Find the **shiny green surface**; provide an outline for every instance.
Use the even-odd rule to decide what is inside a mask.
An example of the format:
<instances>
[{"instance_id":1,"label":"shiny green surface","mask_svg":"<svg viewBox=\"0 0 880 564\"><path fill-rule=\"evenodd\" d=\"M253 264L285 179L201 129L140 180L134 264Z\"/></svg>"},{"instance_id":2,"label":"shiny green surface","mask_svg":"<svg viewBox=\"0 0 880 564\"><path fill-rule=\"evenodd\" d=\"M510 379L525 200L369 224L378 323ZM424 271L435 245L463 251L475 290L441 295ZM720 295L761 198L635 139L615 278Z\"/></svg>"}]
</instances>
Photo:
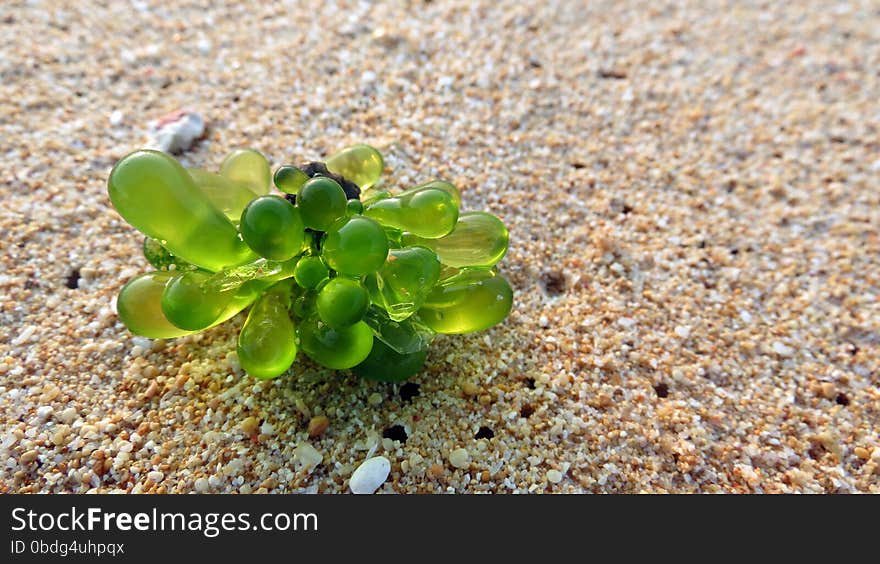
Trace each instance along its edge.
<instances>
[{"instance_id":1,"label":"shiny green surface","mask_svg":"<svg viewBox=\"0 0 880 564\"><path fill-rule=\"evenodd\" d=\"M161 299L163 291L167 283L175 274L167 271L157 271L143 274L136 277L127 283L121 290L117 299L117 310L121 320L131 333L148 338L165 339L178 337L194 333L175 326L166 319L161 309Z\"/></svg>"},{"instance_id":2,"label":"shiny green surface","mask_svg":"<svg viewBox=\"0 0 880 564\"><path fill-rule=\"evenodd\" d=\"M277 169L273 177L273 182L278 189L289 194L297 194L305 183L310 178L304 172L297 167L290 165L283 165Z\"/></svg>"},{"instance_id":3,"label":"shiny green surface","mask_svg":"<svg viewBox=\"0 0 880 564\"><path fill-rule=\"evenodd\" d=\"M346 207L346 214L350 216L355 215L359 215L363 213L364 207L360 200L356 199L348 199Z\"/></svg>"},{"instance_id":4,"label":"shiny green surface","mask_svg":"<svg viewBox=\"0 0 880 564\"><path fill-rule=\"evenodd\" d=\"M365 208L364 215L373 219L387 226L410 232L422 238L439 238L450 233L455 226L459 214L458 207L450 194L446 191L434 188L425 188L407 192L397 196L376 201Z\"/></svg>"},{"instance_id":5,"label":"shiny green surface","mask_svg":"<svg viewBox=\"0 0 880 564\"><path fill-rule=\"evenodd\" d=\"M328 278L329 274L329 270L325 263L318 257L303 257L298 262L294 271L294 276L295 280L299 286L305 289L316 289L320 283Z\"/></svg>"},{"instance_id":6,"label":"shiny green surface","mask_svg":"<svg viewBox=\"0 0 880 564\"><path fill-rule=\"evenodd\" d=\"M317 312L321 320L332 328L340 329L354 324L362 319L370 303L370 298L366 289L359 281L341 277L337 277L330 280L318 292L316 303Z\"/></svg>"},{"instance_id":7,"label":"shiny green surface","mask_svg":"<svg viewBox=\"0 0 880 564\"><path fill-rule=\"evenodd\" d=\"M285 199L274 195L267 195L255 199L247 205L241 216L240 231L245 243L258 254L271 260L282 261L288 260L299 254L302 250L304 239L304 225L298 209Z\"/></svg>"},{"instance_id":8,"label":"shiny green surface","mask_svg":"<svg viewBox=\"0 0 880 564\"><path fill-rule=\"evenodd\" d=\"M493 215L485 212L466 212L461 214L453 231L444 237L437 239L425 239L410 233L404 234L402 241L407 245L422 245L435 251L443 264L455 267L492 267L506 255L509 242L508 230L500 219Z\"/></svg>"},{"instance_id":9,"label":"shiny green surface","mask_svg":"<svg viewBox=\"0 0 880 564\"><path fill-rule=\"evenodd\" d=\"M400 354L410 354L428 347L434 338L435 332L424 324L416 315L411 316L404 320L399 322L390 319L385 311L373 304L364 316L364 321L371 329L376 339L380 340Z\"/></svg>"},{"instance_id":10,"label":"shiny green surface","mask_svg":"<svg viewBox=\"0 0 880 564\"><path fill-rule=\"evenodd\" d=\"M425 189L438 189L447 192L452 198L458 208L460 209L462 204L462 199L461 194L457 187L448 181L438 180L434 180L429 182L416 186L407 190L399 195L403 195Z\"/></svg>"},{"instance_id":11,"label":"shiny green surface","mask_svg":"<svg viewBox=\"0 0 880 564\"><path fill-rule=\"evenodd\" d=\"M195 183L217 209L223 212L226 217L234 223L238 222L244 209L256 195L243 184L228 179L220 175L211 173L200 169L186 169Z\"/></svg>"},{"instance_id":12,"label":"shiny green surface","mask_svg":"<svg viewBox=\"0 0 880 564\"><path fill-rule=\"evenodd\" d=\"M215 323L232 300L234 291L218 292L204 286L205 282L210 278L211 274L203 271L192 271L175 275L169 281L162 294L161 301L162 311L166 319L179 328L194 331L205 329Z\"/></svg>"},{"instance_id":13,"label":"shiny green surface","mask_svg":"<svg viewBox=\"0 0 880 564\"><path fill-rule=\"evenodd\" d=\"M251 149L238 149L229 153L222 163L219 174L233 181L240 182L257 196L269 193L272 176L270 166L266 158L258 151Z\"/></svg>"},{"instance_id":14,"label":"shiny green surface","mask_svg":"<svg viewBox=\"0 0 880 564\"><path fill-rule=\"evenodd\" d=\"M491 270L465 270L450 279L442 281L431 293L418 313L420 319L429 327L438 333L449 334L469 333L489 328L502 321L509 313L512 306L513 291L506 279Z\"/></svg>"},{"instance_id":15,"label":"shiny green surface","mask_svg":"<svg viewBox=\"0 0 880 564\"><path fill-rule=\"evenodd\" d=\"M371 187L378 181L384 168L384 163L381 153L371 146L364 144L357 144L345 148L330 156L325 163L329 171L341 175L348 180L353 182L363 190Z\"/></svg>"},{"instance_id":16,"label":"shiny green surface","mask_svg":"<svg viewBox=\"0 0 880 564\"><path fill-rule=\"evenodd\" d=\"M407 318L419 309L439 278L441 265L435 253L423 247L407 247L400 249L391 249L384 265L374 274L367 277L365 283L370 293L371 301L386 310L390 319L397 321Z\"/></svg>"},{"instance_id":17,"label":"shiny green surface","mask_svg":"<svg viewBox=\"0 0 880 564\"><path fill-rule=\"evenodd\" d=\"M226 266L243 263L256 257L239 237L236 228L196 185L184 168L170 156L157 151L141 150L124 157L113 167L108 182L108 191L113 205L125 220L146 235L157 240L173 254L190 263L212 271L219 270Z\"/></svg>"},{"instance_id":18,"label":"shiny green surface","mask_svg":"<svg viewBox=\"0 0 880 564\"><path fill-rule=\"evenodd\" d=\"M356 277L362 276L377 271L384 263L389 251L388 242L385 233L381 226L374 221L362 216L355 216L342 219L333 224L325 236L322 246L323 257L331 268L343 274Z\"/></svg>"},{"instance_id":19,"label":"shiny green surface","mask_svg":"<svg viewBox=\"0 0 880 564\"><path fill-rule=\"evenodd\" d=\"M289 369L295 359L297 352L296 335L294 325L288 313L290 302L290 285L283 282L262 296L251 309L239 335L237 350L240 365L251 376L261 379L275 378Z\"/></svg>"},{"instance_id":20,"label":"shiny green surface","mask_svg":"<svg viewBox=\"0 0 880 564\"><path fill-rule=\"evenodd\" d=\"M371 351L373 344L373 334L369 327L362 321L343 329L334 329L321 322L315 317L302 323L298 328L301 349L311 358L325 367L338 370L351 368L364 361Z\"/></svg>"},{"instance_id":21,"label":"shiny green surface","mask_svg":"<svg viewBox=\"0 0 880 564\"><path fill-rule=\"evenodd\" d=\"M407 354L400 354L378 339L375 338L371 352L366 359L352 369L354 373L363 378L374 381L393 382L401 382L413 376L423 368L427 357L428 348Z\"/></svg>"},{"instance_id":22,"label":"shiny green surface","mask_svg":"<svg viewBox=\"0 0 880 564\"><path fill-rule=\"evenodd\" d=\"M317 231L326 231L338 219L345 216L347 201L345 193L340 185L332 179L325 177L315 177L306 182L301 189L297 197L297 206L301 213L305 226Z\"/></svg>"}]
</instances>

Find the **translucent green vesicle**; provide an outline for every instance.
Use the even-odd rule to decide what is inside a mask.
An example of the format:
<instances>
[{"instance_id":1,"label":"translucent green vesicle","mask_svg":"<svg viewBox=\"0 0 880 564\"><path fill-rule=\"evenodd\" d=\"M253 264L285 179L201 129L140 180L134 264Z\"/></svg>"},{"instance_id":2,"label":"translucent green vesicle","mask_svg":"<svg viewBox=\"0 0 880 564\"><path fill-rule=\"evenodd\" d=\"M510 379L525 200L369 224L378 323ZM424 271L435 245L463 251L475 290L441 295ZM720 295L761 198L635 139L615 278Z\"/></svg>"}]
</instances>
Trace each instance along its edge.
<instances>
[{"instance_id":1,"label":"translucent green vesicle","mask_svg":"<svg viewBox=\"0 0 880 564\"><path fill-rule=\"evenodd\" d=\"M120 292L117 299L117 310L121 320L131 333L148 338L161 339L167 339L187 335L194 332L176 327L165 318L161 306L161 299L163 291L167 283L176 273L166 271L156 271L139 275L127 283Z\"/></svg>"},{"instance_id":2,"label":"translucent green vesicle","mask_svg":"<svg viewBox=\"0 0 880 564\"><path fill-rule=\"evenodd\" d=\"M159 151L141 150L130 154L119 161L110 173L108 189L112 203L123 218L146 235L157 240L173 254L188 262L211 271L217 271L226 266L243 263L256 257L239 237L236 228L196 185L184 168L173 158Z\"/></svg>"},{"instance_id":3,"label":"translucent green vesicle","mask_svg":"<svg viewBox=\"0 0 880 564\"><path fill-rule=\"evenodd\" d=\"M260 379L274 378L284 373L293 363L297 353L296 332L288 311L290 304L290 283L282 282L262 296L253 306L240 332L237 347L237 352L240 365L250 375Z\"/></svg>"},{"instance_id":4,"label":"translucent green vesicle","mask_svg":"<svg viewBox=\"0 0 880 564\"><path fill-rule=\"evenodd\" d=\"M270 190L272 179L271 169L268 160L259 152L252 149L239 149L230 153L221 164L220 175L233 181L240 182L256 195L268 194Z\"/></svg>"},{"instance_id":5,"label":"translucent green vesicle","mask_svg":"<svg viewBox=\"0 0 880 564\"><path fill-rule=\"evenodd\" d=\"M380 152L367 144L357 144L345 148L331 156L325 162L328 170L340 175L354 183L363 190L370 188L378 181L384 168L384 162Z\"/></svg>"},{"instance_id":6,"label":"translucent green vesicle","mask_svg":"<svg viewBox=\"0 0 880 564\"><path fill-rule=\"evenodd\" d=\"M375 338L370 355L361 363L353 368L353 372L359 376L369 380L389 382L401 382L413 376L423 368L427 357L428 348L407 354L400 354L380 340Z\"/></svg>"},{"instance_id":7,"label":"translucent green vesicle","mask_svg":"<svg viewBox=\"0 0 880 564\"><path fill-rule=\"evenodd\" d=\"M334 329L320 321L316 316L301 324L298 328L301 349L311 358L320 364L328 368L340 370L350 368L364 361L369 354L373 344L373 334L369 327L362 321L341 329Z\"/></svg>"},{"instance_id":8,"label":"translucent green vesicle","mask_svg":"<svg viewBox=\"0 0 880 564\"><path fill-rule=\"evenodd\" d=\"M364 321L370 328L375 336L399 354L411 354L424 349L428 347L435 336L435 332L419 320L417 316L412 316L400 322L391 320L385 311L376 306L371 306L367 311L364 317Z\"/></svg>"},{"instance_id":9,"label":"translucent green vesicle","mask_svg":"<svg viewBox=\"0 0 880 564\"><path fill-rule=\"evenodd\" d=\"M446 280L442 280L431 293L418 313L419 318L434 331L445 334L457 334L468 333L486 329L502 321L511 312L513 293L508 281L493 270L477 269L467 269Z\"/></svg>"},{"instance_id":10,"label":"translucent green vesicle","mask_svg":"<svg viewBox=\"0 0 880 564\"><path fill-rule=\"evenodd\" d=\"M417 190L409 191L397 196L376 201L365 208L364 215L373 219L384 225L410 232L420 237L431 239L442 237L450 233L455 226L459 215L458 206L451 195L446 191L434 188L424 188Z\"/></svg>"},{"instance_id":11,"label":"translucent green vesicle","mask_svg":"<svg viewBox=\"0 0 880 564\"><path fill-rule=\"evenodd\" d=\"M325 177L315 177L306 182L302 187L297 197L297 206L301 213L305 226L317 231L325 231L338 219L345 216L347 203L346 195L341 186L331 178Z\"/></svg>"},{"instance_id":12,"label":"translucent green vesicle","mask_svg":"<svg viewBox=\"0 0 880 564\"><path fill-rule=\"evenodd\" d=\"M320 290L317 295L316 304L317 312L321 320L332 328L341 329L349 326L361 320L370 303L370 297L365 287L358 281L343 277L337 277L328 281Z\"/></svg>"},{"instance_id":13,"label":"translucent green vesicle","mask_svg":"<svg viewBox=\"0 0 880 564\"><path fill-rule=\"evenodd\" d=\"M317 288L319 284L328 278L329 274L329 270L325 263L319 257L313 256L307 256L300 259L297 264L294 271L294 277L297 284L304 289L313 289Z\"/></svg>"},{"instance_id":14,"label":"translucent green vesicle","mask_svg":"<svg viewBox=\"0 0 880 564\"><path fill-rule=\"evenodd\" d=\"M453 231L447 235L438 239L423 238L414 233L405 233L401 241L407 245L421 245L432 249L438 256L443 264L455 267L491 267L500 261L507 252L509 241L508 229L495 215L483 212L466 212L461 214Z\"/></svg>"},{"instance_id":15,"label":"translucent green vesicle","mask_svg":"<svg viewBox=\"0 0 880 564\"><path fill-rule=\"evenodd\" d=\"M195 183L208 198L215 207L224 213L227 218L234 223L239 222L243 209L257 196L242 183L233 181L220 175L211 173L200 169L186 169Z\"/></svg>"},{"instance_id":16,"label":"translucent green vesicle","mask_svg":"<svg viewBox=\"0 0 880 564\"><path fill-rule=\"evenodd\" d=\"M289 260L302 252L305 235L300 210L285 199L274 195L259 196L249 203L241 215L240 230L245 243L258 254L268 259L279 261Z\"/></svg>"},{"instance_id":17,"label":"translucent green vesicle","mask_svg":"<svg viewBox=\"0 0 880 564\"><path fill-rule=\"evenodd\" d=\"M391 320L400 321L407 318L419 309L439 278L441 265L435 253L423 247L406 247L391 250L385 263L376 273L367 277L365 282L373 302L384 309Z\"/></svg>"},{"instance_id":18,"label":"translucent green vesicle","mask_svg":"<svg viewBox=\"0 0 880 564\"><path fill-rule=\"evenodd\" d=\"M343 274L354 277L360 277L376 271L384 264L389 251L388 240L382 227L374 221L363 216L355 216L348 218L340 219L329 228L322 242L323 257L331 268Z\"/></svg>"},{"instance_id":19,"label":"translucent green vesicle","mask_svg":"<svg viewBox=\"0 0 880 564\"><path fill-rule=\"evenodd\" d=\"M215 323L232 300L233 291L219 292L204 286L205 282L210 278L211 274L204 271L194 271L178 274L170 279L163 292L161 302L162 311L166 319L179 328L193 331L205 329Z\"/></svg>"},{"instance_id":20,"label":"translucent green vesicle","mask_svg":"<svg viewBox=\"0 0 880 564\"><path fill-rule=\"evenodd\" d=\"M452 198L458 208L461 209L462 199L461 194L457 187L448 181L438 180L435 180L416 186L407 190L399 195L402 195L426 189L438 189L447 192Z\"/></svg>"},{"instance_id":21,"label":"translucent green vesicle","mask_svg":"<svg viewBox=\"0 0 880 564\"><path fill-rule=\"evenodd\" d=\"M260 258L250 263L225 269L214 274L204 281L203 285L212 291L223 292L238 289L247 283L258 282L267 287L281 280L292 277L297 264L297 258L286 261L276 261Z\"/></svg>"},{"instance_id":22,"label":"translucent green vesicle","mask_svg":"<svg viewBox=\"0 0 880 564\"><path fill-rule=\"evenodd\" d=\"M283 165L277 169L273 177L273 182L278 189L289 194L297 194L302 187L309 178L307 174L297 167L290 165Z\"/></svg>"}]
</instances>

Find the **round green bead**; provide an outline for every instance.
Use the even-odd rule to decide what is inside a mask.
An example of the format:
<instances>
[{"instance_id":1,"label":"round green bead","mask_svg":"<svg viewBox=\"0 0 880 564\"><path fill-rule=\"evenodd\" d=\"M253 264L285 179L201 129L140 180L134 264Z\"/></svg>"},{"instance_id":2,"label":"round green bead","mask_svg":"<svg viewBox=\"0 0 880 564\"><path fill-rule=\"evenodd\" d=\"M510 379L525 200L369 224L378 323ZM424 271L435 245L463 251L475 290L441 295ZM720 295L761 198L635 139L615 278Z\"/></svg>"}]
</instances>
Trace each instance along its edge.
<instances>
[{"instance_id":1,"label":"round green bead","mask_svg":"<svg viewBox=\"0 0 880 564\"><path fill-rule=\"evenodd\" d=\"M305 226L317 231L326 231L336 220L345 215L347 201L345 193L340 185L329 177L315 177L306 182L302 187L297 197L297 205L300 210Z\"/></svg>"},{"instance_id":2,"label":"round green bead","mask_svg":"<svg viewBox=\"0 0 880 564\"><path fill-rule=\"evenodd\" d=\"M317 296L316 305L318 314L321 320L332 328L339 329L350 326L361 320L370 304L370 300L368 292L360 282L348 278L338 277L332 279L322 287Z\"/></svg>"},{"instance_id":3,"label":"round green bead","mask_svg":"<svg viewBox=\"0 0 880 564\"><path fill-rule=\"evenodd\" d=\"M360 200L356 199L348 199L346 207L346 214L350 216L355 215L359 215L363 213L364 206Z\"/></svg>"},{"instance_id":4,"label":"round green bead","mask_svg":"<svg viewBox=\"0 0 880 564\"><path fill-rule=\"evenodd\" d=\"M222 163L220 169L220 174L228 179L242 183L257 196L269 193L272 175L270 166L264 155L254 149L237 149L229 154Z\"/></svg>"},{"instance_id":5,"label":"round green bead","mask_svg":"<svg viewBox=\"0 0 880 564\"><path fill-rule=\"evenodd\" d=\"M326 165L329 171L341 175L348 180L353 182L363 190L370 188L378 181L384 168L384 162L380 152L368 144L356 144L343 149L326 159Z\"/></svg>"},{"instance_id":6,"label":"round green bead","mask_svg":"<svg viewBox=\"0 0 880 564\"><path fill-rule=\"evenodd\" d=\"M146 273L136 277L127 283L121 290L117 299L117 310L121 321L133 334L154 339L168 339L190 334L194 332L177 327L167 320L161 308L161 300L163 292L168 281L176 274L172 272L160 271Z\"/></svg>"},{"instance_id":7,"label":"round green bead","mask_svg":"<svg viewBox=\"0 0 880 564\"><path fill-rule=\"evenodd\" d=\"M303 257L298 262L294 270L294 278L298 285L305 289L314 289L329 276L329 270L326 264L318 257Z\"/></svg>"},{"instance_id":8,"label":"round green bead","mask_svg":"<svg viewBox=\"0 0 880 564\"><path fill-rule=\"evenodd\" d=\"M265 258L278 261L284 261L292 258L302 251L304 239L304 226L298 209L285 199L274 195L257 197L246 207L241 216L240 229L242 237L249 247Z\"/></svg>"},{"instance_id":9,"label":"round green bead","mask_svg":"<svg viewBox=\"0 0 880 564\"><path fill-rule=\"evenodd\" d=\"M342 329L335 329L313 318L299 326L300 345L302 349L314 360L325 367L338 370L352 368L365 360L371 351L373 344L373 334L370 328L362 321Z\"/></svg>"},{"instance_id":10,"label":"round green bead","mask_svg":"<svg viewBox=\"0 0 880 564\"><path fill-rule=\"evenodd\" d=\"M378 339L374 339L372 350L366 359L352 369L355 374L368 380L388 382L401 382L417 374L424 366L427 356L427 348L408 354L400 354Z\"/></svg>"},{"instance_id":11,"label":"round green bead","mask_svg":"<svg viewBox=\"0 0 880 564\"><path fill-rule=\"evenodd\" d=\"M283 165L276 170L273 179L275 186L282 191L291 194L297 194L305 183L309 180L309 176L296 166L290 165Z\"/></svg>"},{"instance_id":12,"label":"round green bead","mask_svg":"<svg viewBox=\"0 0 880 564\"><path fill-rule=\"evenodd\" d=\"M162 311L166 318L175 326L188 330L202 330L212 325L221 316L233 297L234 292L218 292L205 287L204 283L211 275L203 271L193 271L178 274L171 278L162 293L161 302Z\"/></svg>"},{"instance_id":13,"label":"round green bead","mask_svg":"<svg viewBox=\"0 0 880 564\"><path fill-rule=\"evenodd\" d=\"M283 287L290 287L283 284L280 291L270 291L261 297L253 306L238 337L237 352L241 367L251 376L261 379L274 378L282 374L292 365L297 353L296 335L294 325L288 313L289 291L285 294Z\"/></svg>"},{"instance_id":14,"label":"round green bead","mask_svg":"<svg viewBox=\"0 0 880 564\"><path fill-rule=\"evenodd\" d=\"M372 220L363 216L354 216L349 218L342 219L333 224L324 237L322 248L323 257L331 268L343 274L355 277L366 275L376 271L384 264L389 250L388 241L384 231L380 225Z\"/></svg>"}]
</instances>

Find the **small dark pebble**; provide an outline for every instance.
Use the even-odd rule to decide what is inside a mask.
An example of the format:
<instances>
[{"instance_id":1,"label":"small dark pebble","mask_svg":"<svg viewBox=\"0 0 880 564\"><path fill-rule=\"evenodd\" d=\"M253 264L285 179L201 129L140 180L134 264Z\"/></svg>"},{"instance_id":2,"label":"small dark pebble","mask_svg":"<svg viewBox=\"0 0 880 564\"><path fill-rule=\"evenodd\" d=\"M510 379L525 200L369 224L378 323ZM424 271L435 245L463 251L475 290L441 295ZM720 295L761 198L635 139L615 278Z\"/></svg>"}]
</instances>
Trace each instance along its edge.
<instances>
[{"instance_id":1,"label":"small dark pebble","mask_svg":"<svg viewBox=\"0 0 880 564\"><path fill-rule=\"evenodd\" d=\"M402 443L405 443L408 437L407 433L402 425L393 425L383 431L383 438L387 438L389 439L398 441Z\"/></svg>"},{"instance_id":2,"label":"small dark pebble","mask_svg":"<svg viewBox=\"0 0 880 564\"><path fill-rule=\"evenodd\" d=\"M840 393L836 396L835 400L838 405L847 406L850 404L850 400L846 394L844 393Z\"/></svg>"},{"instance_id":3,"label":"small dark pebble","mask_svg":"<svg viewBox=\"0 0 880 564\"><path fill-rule=\"evenodd\" d=\"M29 279L25 281L24 288L24 289L28 290L40 287L40 285L36 280L32 279L29 278Z\"/></svg>"},{"instance_id":4,"label":"small dark pebble","mask_svg":"<svg viewBox=\"0 0 880 564\"><path fill-rule=\"evenodd\" d=\"M654 386L653 386L656 393L658 397L662 398L666 398L669 392L667 384L661 382Z\"/></svg>"},{"instance_id":5,"label":"small dark pebble","mask_svg":"<svg viewBox=\"0 0 880 564\"><path fill-rule=\"evenodd\" d=\"M402 385L399 390L399 395L404 401L408 401L415 397L420 395L420 388L419 384L409 382Z\"/></svg>"},{"instance_id":6,"label":"small dark pebble","mask_svg":"<svg viewBox=\"0 0 880 564\"><path fill-rule=\"evenodd\" d=\"M528 418L535 412L535 408L530 404L526 404L521 407L520 412L520 416L524 418Z\"/></svg>"},{"instance_id":7,"label":"small dark pebble","mask_svg":"<svg viewBox=\"0 0 880 564\"><path fill-rule=\"evenodd\" d=\"M536 382L534 378L527 378L525 382L526 382L526 387L529 389L535 389L535 384Z\"/></svg>"},{"instance_id":8,"label":"small dark pebble","mask_svg":"<svg viewBox=\"0 0 880 564\"><path fill-rule=\"evenodd\" d=\"M71 271L66 280L65 284L67 288L72 289L77 289L79 281L81 277L80 268L76 267Z\"/></svg>"},{"instance_id":9,"label":"small dark pebble","mask_svg":"<svg viewBox=\"0 0 880 564\"><path fill-rule=\"evenodd\" d=\"M598 76L603 79L610 79L621 80L627 78L627 73L621 70L615 69L602 69L598 71Z\"/></svg>"},{"instance_id":10,"label":"small dark pebble","mask_svg":"<svg viewBox=\"0 0 880 564\"><path fill-rule=\"evenodd\" d=\"M475 439L492 439L494 436L494 432L489 428L485 426L481 426L475 436Z\"/></svg>"},{"instance_id":11,"label":"small dark pebble","mask_svg":"<svg viewBox=\"0 0 880 564\"><path fill-rule=\"evenodd\" d=\"M566 279L564 273L558 270L554 270L543 274L541 279L541 283L545 291L548 296L557 296L565 292L566 288Z\"/></svg>"},{"instance_id":12,"label":"small dark pebble","mask_svg":"<svg viewBox=\"0 0 880 564\"><path fill-rule=\"evenodd\" d=\"M314 161L305 164L299 167L305 174L311 178L318 176L328 177L339 183L346 195L347 199L360 199L360 188L354 183L346 179L342 176L331 172L327 169L325 163Z\"/></svg>"},{"instance_id":13,"label":"small dark pebble","mask_svg":"<svg viewBox=\"0 0 880 564\"><path fill-rule=\"evenodd\" d=\"M579 162L575 162L571 164L572 168L580 170L586 168L587 165L583 163Z\"/></svg>"}]
</instances>

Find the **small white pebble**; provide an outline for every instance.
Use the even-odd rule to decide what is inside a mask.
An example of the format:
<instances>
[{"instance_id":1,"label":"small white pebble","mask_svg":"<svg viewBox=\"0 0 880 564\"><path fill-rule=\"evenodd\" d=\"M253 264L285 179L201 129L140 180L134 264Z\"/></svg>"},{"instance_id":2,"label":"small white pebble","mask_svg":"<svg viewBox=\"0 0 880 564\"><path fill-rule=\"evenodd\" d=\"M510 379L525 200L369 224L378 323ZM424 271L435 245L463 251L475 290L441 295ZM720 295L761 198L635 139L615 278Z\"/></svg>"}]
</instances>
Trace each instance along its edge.
<instances>
[{"instance_id":1,"label":"small white pebble","mask_svg":"<svg viewBox=\"0 0 880 564\"><path fill-rule=\"evenodd\" d=\"M549 320L547 316L546 315L542 315L539 319L539 325L543 328L547 328L549 325Z\"/></svg>"},{"instance_id":2,"label":"small white pebble","mask_svg":"<svg viewBox=\"0 0 880 564\"><path fill-rule=\"evenodd\" d=\"M784 357L788 357L792 355L794 351L792 348L778 341L774 341L772 344L772 350L780 356Z\"/></svg>"},{"instance_id":3,"label":"small white pebble","mask_svg":"<svg viewBox=\"0 0 880 564\"><path fill-rule=\"evenodd\" d=\"M306 471L310 471L317 466L323 461L323 455L319 452L309 443L302 443L295 448L293 454L296 461L299 462Z\"/></svg>"},{"instance_id":4,"label":"small white pebble","mask_svg":"<svg viewBox=\"0 0 880 564\"><path fill-rule=\"evenodd\" d=\"M382 403L383 399L382 395L378 393L374 392L368 398L368 403L371 405L378 405Z\"/></svg>"},{"instance_id":5,"label":"small white pebble","mask_svg":"<svg viewBox=\"0 0 880 564\"><path fill-rule=\"evenodd\" d=\"M150 471L147 475L148 479L152 480L155 484L161 482L164 478L163 472L159 471Z\"/></svg>"},{"instance_id":6,"label":"small white pebble","mask_svg":"<svg viewBox=\"0 0 880 564\"><path fill-rule=\"evenodd\" d=\"M382 456L377 456L366 460L354 471L350 479L349 485L353 494L371 494L375 492L387 478L390 472L390 461L386 458Z\"/></svg>"},{"instance_id":7,"label":"small white pebble","mask_svg":"<svg viewBox=\"0 0 880 564\"><path fill-rule=\"evenodd\" d=\"M546 474L548 481L555 484L559 483L563 479L563 475L560 471L555 469L551 469Z\"/></svg>"},{"instance_id":8,"label":"small white pebble","mask_svg":"<svg viewBox=\"0 0 880 564\"><path fill-rule=\"evenodd\" d=\"M194 486L195 490L199 493L205 493L210 489L210 485L208 480L204 477L200 477L195 481Z\"/></svg>"},{"instance_id":9,"label":"small white pebble","mask_svg":"<svg viewBox=\"0 0 880 564\"><path fill-rule=\"evenodd\" d=\"M690 335L691 329L689 326L677 326L674 330L675 334L679 337L684 339Z\"/></svg>"},{"instance_id":10,"label":"small white pebble","mask_svg":"<svg viewBox=\"0 0 880 564\"><path fill-rule=\"evenodd\" d=\"M39 419L44 420L51 416L54 410L52 406L40 406L37 410L36 414Z\"/></svg>"},{"instance_id":11,"label":"small white pebble","mask_svg":"<svg viewBox=\"0 0 880 564\"><path fill-rule=\"evenodd\" d=\"M110 124L114 126L118 125L123 121L124 115L121 110L115 110L110 114L109 119Z\"/></svg>"},{"instance_id":12,"label":"small white pebble","mask_svg":"<svg viewBox=\"0 0 880 564\"><path fill-rule=\"evenodd\" d=\"M67 424L71 424L79 418L77 411L73 407L67 408L59 414L59 419L63 422Z\"/></svg>"},{"instance_id":13,"label":"small white pebble","mask_svg":"<svg viewBox=\"0 0 880 564\"><path fill-rule=\"evenodd\" d=\"M462 469L468 467L470 463L470 456L467 450L463 448L459 448L452 451L449 456L449 462L456 468Z\"/></svg>"}]
</instances>

